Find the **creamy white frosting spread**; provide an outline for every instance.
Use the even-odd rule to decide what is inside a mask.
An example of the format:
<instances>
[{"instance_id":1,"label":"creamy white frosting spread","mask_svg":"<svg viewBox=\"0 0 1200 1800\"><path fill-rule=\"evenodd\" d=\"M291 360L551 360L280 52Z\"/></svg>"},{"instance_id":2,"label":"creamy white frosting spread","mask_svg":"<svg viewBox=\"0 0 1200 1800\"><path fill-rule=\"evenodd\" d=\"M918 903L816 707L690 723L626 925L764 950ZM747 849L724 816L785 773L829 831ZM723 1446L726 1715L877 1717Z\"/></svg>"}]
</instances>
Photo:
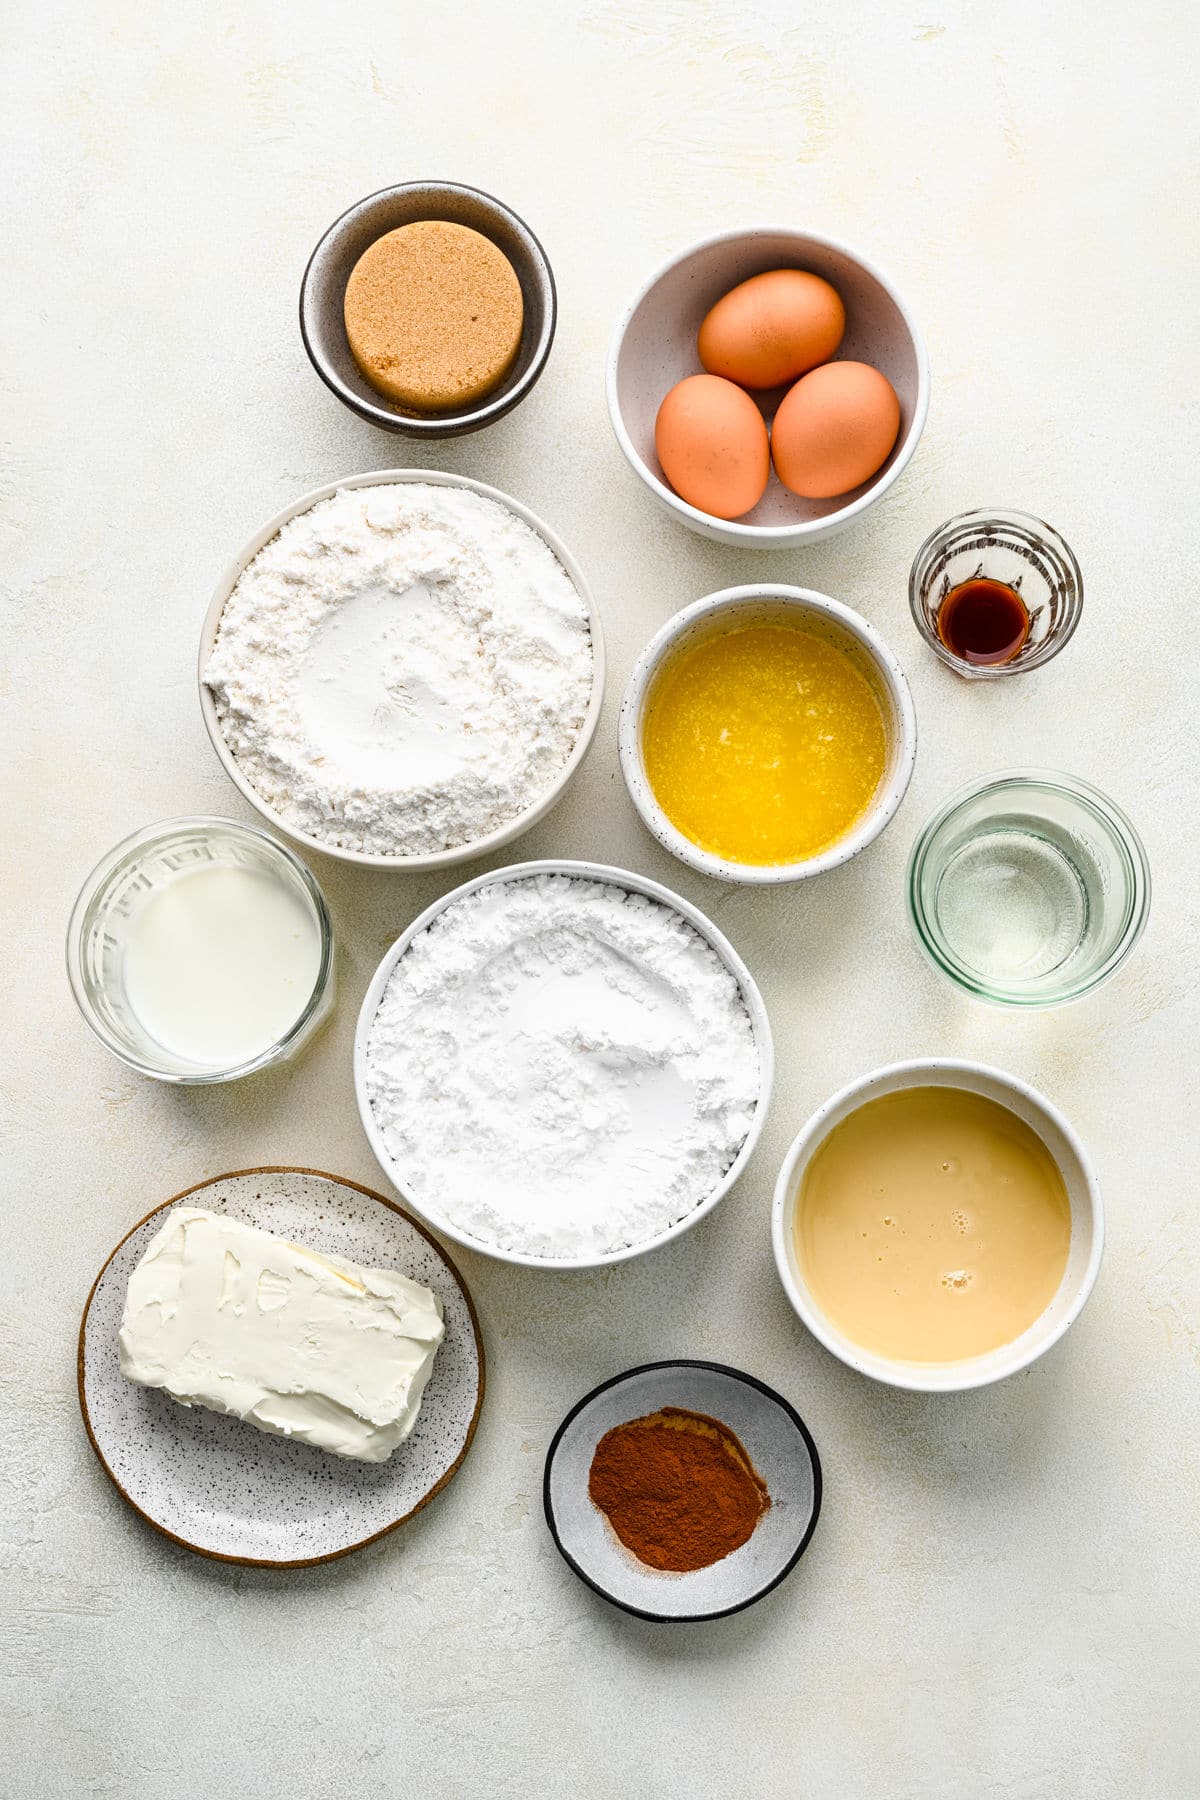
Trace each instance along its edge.
<instances>
[{"instance_id":1,"label":"creamy white frosting spread","mask_svg":"<svg viewBox=\"0 0 1200 1800\"><path fill-rule=\"evenodd\" d=\"M368 1462L383 1462L412 1430L444 1330L441 1303L431 1290L392 1270L366 1268L304 1248L226 1215L180 1205L171 1212L130 1277L119 1340L121 1374L141 1385L163 1389L182 1404L233 1415L267 1432L293 1437L338 1455Z\"/></svg>"}]
</instances>

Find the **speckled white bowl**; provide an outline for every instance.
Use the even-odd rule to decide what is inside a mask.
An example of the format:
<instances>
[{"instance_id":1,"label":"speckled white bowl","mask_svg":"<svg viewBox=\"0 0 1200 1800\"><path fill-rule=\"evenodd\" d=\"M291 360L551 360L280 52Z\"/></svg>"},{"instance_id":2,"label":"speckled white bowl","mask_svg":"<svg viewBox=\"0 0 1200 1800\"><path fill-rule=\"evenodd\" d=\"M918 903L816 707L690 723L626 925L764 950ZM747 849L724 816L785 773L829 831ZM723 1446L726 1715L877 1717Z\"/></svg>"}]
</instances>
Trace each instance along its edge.
<instances>
[{"instance_id":1,"label":"speckled white bowl","mask_svg":"<svg viewBox=\"0 0 1200 1800\"><path fill-rule=\"evenodd\" d=\"M645 826L667 850L694 869L721 880L752 885L775 885L794 882L842 865L874 840L897 812L907 790L915 761L917 737L916 717L906 678L896 656L868 622L848 607L815 591L779 584L734 587L705 596L669 619L638 657L623 698L618 725L620 764L630 797ZM886 717L889 761L871 805L857 825L823 854L796 862L773 865L735 863L703 849L680 832L663 811L647 778L643 754L643 727L646 709L658 672L670 657L688 645L745 624L776 620L802 624L825 634L852 654L872 683Z\"/></svg>"},{"instance_id":2,"label":"speckled white bowl","mask_svg":"<svg viewBox=\"0 0 1200 1800\"><path fill-rule=\"evenodd\" d=\"M789 227L764 225L719 233L678 252L654 272L625 310L612 339L607 367L607 400L615 436L630 466L664 508L694 532L736 547L774 549L798 547L839 533L885 495L911 459L925 423L929 401L929 368L923 341L912 314L887 277L860 254L834 239ZM812 501L791 494L773 473L761 502L740 520L720 520L683 501L666 482L653 445L655 419L663 398L678 381L701 370L695 339L705 314L727 291L753 275L781 267L805 269L828 280L838 291L846 308L846 332L834 360L860 360L877 368L889 379L900 401L901 423L897 441L886 462L870 481L842 496ZM786 388L753 395L769 421Z\"/></svg>"},{"instance_id":3,"label":"speckled white bowl","mask_svg":"<svg viewBox=\"0 0 1200 1800\"><path fill-rule=\"evenodd\" d=\"M539 860L503 867L465 882L429 906L410 925L382 959L370 983L359 1015L354 1046L354 1082L359 1114L371 1148L383 1172L414 1209L440 1233L473 1250L505 1263L564 1272L606 1266L646 1254L688 1231L717 1205L745 1170L760 1136L770 1103L774 1068L773 1041L764 1001L752 975L727 939L701 911L667 887L630 871L584 861ZM417 936L455 902L485 886L544 874L557 874L612 884L624 890L646 895L680 914L715 951L737 982L750 1019L759 1059L759 1096L750 1130L730 1168L701 1203L658 1235L597 1257L567 1258L512 1252L466 1233L424 1197L413 1194L403 1170L397 1166L376 1123L367 1092L366 1049L370 1032L394 967Z\"/></svg>"},{"instance_id":4,"label":"speckled white bowl","mask_svg":"<svg viewBox=\"0 0 1200 1800\"><path fill-rule=\"evenodd\" d=\"M248 802L278 831L310 850L343 862L379 869L414 872L453 867L504 848L542 819L557 803L583 763L598 726L605 684L605 651L601 619L581 568L555 533L528 508L505 493L483 483L445 471L417 469L390 469L350 476L304 494L262 526L220 576L202 627L197 674L202 717L213 747L227 775ZM588 615L593 660L591 698L578 737L562 770L531 806L485 838L433 853L407 856L369 854L343 848L298 829L276 813L245 777L221 730L215 702L203 675L214 646L224 608L237 581L254 556L293 518L343 490L402 483L417 483L466 489L509 509L546 542L580 594Z\"/></svg>"},{"instance_id":5,"label":"speckled white bowl","mask_svg":"<svg viewBox=\"0 0 1200 1800\"><path fill-rule=\"evenodd\" d=\"M957 1393L987 1385L1026 1368L1058 1341L1078 1316L1094 1286L1102 1257L1104 1228L1100 1190L1084 1147L1068 1121L1044 1095L1018 1078L995 1068L963 1060L933 1059L894 1063L871 1072L835 1093L805 1124L786 1156L776 1184L772 1214L772 1235L776 1264L788 1298L801 1320L826 1348L852 1368L885 1384L916 1391ZM1066 1268L1056 1294L1041 1316L1015 1340L983 1355L951 1362L917 1363L888 1358L854 1343L823 1311L809 1287L795 1248L795 1212L808 1163L835 1126L870 1099L908 1088L937 1086L969 1091L994 1100L1024 1120L1043 1141L1062 1174L1071 1207L1072 1233Z\"/></svg>"}]
</instances>

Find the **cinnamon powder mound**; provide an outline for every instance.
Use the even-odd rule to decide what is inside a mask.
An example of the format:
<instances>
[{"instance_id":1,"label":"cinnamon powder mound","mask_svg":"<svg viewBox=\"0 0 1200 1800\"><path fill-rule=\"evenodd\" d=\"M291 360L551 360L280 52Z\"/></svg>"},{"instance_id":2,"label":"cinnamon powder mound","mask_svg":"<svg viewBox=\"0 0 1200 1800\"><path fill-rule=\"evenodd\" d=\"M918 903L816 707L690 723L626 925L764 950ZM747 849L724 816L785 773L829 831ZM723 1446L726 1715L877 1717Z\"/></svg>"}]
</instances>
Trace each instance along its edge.
<instances>
[{"instance_id":1,"label":"cinnamon powder mound","mask_svg":"<svg viewBox=\"0 0 1200 1800\"><path fill-rule=\"evenodd\" d=\"M365 251L351 272L343 302L348 342L358 368L373 387L402 408L418 412L443 411L483 397L503 379L518 353L523 323L523 301L518 277L504 253L483 234L449 221L422 220L385 234Z\"/></svg>"},{"instance_id":2,"label":"cinnamon powder mound","mask_svg":"<svg viewBox=\"0 0 1200 1800\"><path fill-rule=\"evenodd\" d=\"M668 1406L610 1429L598 1442L589 1473L589 1496L608 1520L619 1540L642 1562L660 1571L692 1572L722 1559L747 1541L771 1502L767 1489L738 1438L715 1418Z\"/></svg>"}]
</instances>

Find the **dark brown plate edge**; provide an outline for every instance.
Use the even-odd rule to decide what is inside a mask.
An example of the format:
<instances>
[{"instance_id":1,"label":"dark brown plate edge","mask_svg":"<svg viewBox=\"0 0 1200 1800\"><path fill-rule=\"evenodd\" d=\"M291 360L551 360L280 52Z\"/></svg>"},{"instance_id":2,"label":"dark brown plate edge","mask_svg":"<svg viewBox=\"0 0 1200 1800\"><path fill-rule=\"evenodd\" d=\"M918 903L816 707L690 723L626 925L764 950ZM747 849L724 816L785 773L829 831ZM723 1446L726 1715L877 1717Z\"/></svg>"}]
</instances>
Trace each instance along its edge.
<instances>
[{"instance_id":1,"label":"dark brown plate edge","mask_svg":"<svg viewBox=\"0 0 1200 1800\"><path fill-rule=\"evenodd\" d=\"M101 1467L129 1508L158 1534L193 1553L217 1562L252 1568L286 1569L305 1568L337 1561L389 1535L422 1510L457 1474L473 1442L485 1395L486 1371L484 1343L473 1298L454 1260L422 1222L400 1205L361 1183L322 1170L298 1165L262 1165L204 1178L151 1209L126 1232L106 1258L92 1284L83 1309L77 1343L76 1375L80 1410L88 1440ZM250 1558L208 1549L174 1533L142 1509L123 1486L104 1456L93 1429L85 1394L85 1336L91 1305L103 1276L123 1245L155 1216L202 1189L243 1177L277 1173L313 1176L350 1189L373 1200L397 1214L424 1237L448 1267L465 1300L475 1340L479 1371L475 1404L460 1453L440 1478L408 1512L362 1540L322 1555L296 1559Z\"/></svg>"}]
</instances>

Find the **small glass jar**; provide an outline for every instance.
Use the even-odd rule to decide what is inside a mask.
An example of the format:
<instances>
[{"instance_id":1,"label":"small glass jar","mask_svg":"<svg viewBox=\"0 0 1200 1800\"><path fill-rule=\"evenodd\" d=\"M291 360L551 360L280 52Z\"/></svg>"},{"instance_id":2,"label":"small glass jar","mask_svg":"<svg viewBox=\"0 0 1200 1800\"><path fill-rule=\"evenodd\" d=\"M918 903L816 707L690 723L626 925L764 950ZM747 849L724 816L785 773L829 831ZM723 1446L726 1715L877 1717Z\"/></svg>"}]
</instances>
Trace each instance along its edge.
<instances>
[{"instance_id":1,"label":"small glass jar","mask_svg":"<svg viewBox=\"0 0 1200 1800\"><path fill-rule=\"evenodd\" d=\"M1113 974L1140 938L1150 909L1150 874L1144 847L1123 811L1090 784L1070 776L1032 770L1007 772L958 790L931 818L913 846L908 869L908 911L918 942L935 966L967 992L998 1005L1042 1007L1077 999Z\"/></svg>"},{"instance_id":2,"label":"small glass jar","mask_svg":"<svg viewBox=\"0 0 1200 1800\"><path fill-rule=\"evenodd\" d=\"M222 818L196 816L165 821L147 827L118 844L91 872L77 899L68 928L67 955L69 982L85 1021L108 1050L138 1072L171 1083L206 1084L237 1079L297 1054L328 1016L335 1000L334 941L329 911L317 882L298 856L260 829ZM315 933L318 949L315 981L301 994L291 1023L253 1054L228 1062L187 1057L152 1035L131 1002L126 981L129 952L149 904L182 878L201 871L235 869L270 878Z\"/></svg>"},{"instance_id":3,"label":"small glass jar","mask_svg":"<svg viewBox=\"0 0 1200 1800\"><path fill-rule=\"evenodd\" d=\"M1022 512L981 509L955 516L932 533L921 546L912 565L909 584L910 609L920 634L943 663L968 680L992 680L1042 667L1068 643L1079 622L1083 598L1082 576L1073 552L1057 532L1040 518ZM997 581L1016 591L1030 616L1027 634L1019 650L1007 662L969 662L949 648L939 632L938 614L950 592L971 580Z\"/></svg>"}]
</instances>

